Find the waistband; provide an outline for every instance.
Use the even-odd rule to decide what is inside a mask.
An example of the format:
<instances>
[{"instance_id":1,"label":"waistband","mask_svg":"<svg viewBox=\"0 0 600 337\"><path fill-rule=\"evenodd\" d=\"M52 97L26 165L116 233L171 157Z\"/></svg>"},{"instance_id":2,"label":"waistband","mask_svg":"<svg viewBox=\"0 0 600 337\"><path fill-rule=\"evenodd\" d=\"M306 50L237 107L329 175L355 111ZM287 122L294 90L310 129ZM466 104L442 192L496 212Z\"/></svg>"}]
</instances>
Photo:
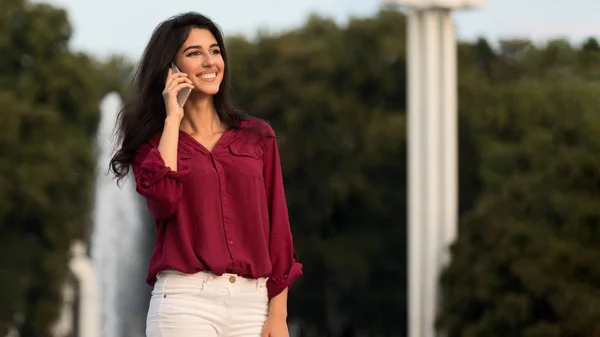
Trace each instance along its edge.
<instances>
[{"instance_id":1,"label":"waistband","mask_svg":"<svg viewBox=\"0 0 600 337\"><path fill-rule=\"evenodd\" d=\"M202 283L209 284L207 283L224 284L235 284L244 286L248 285L249 286L266 287L266 285L268 278L264 277L253 279L243 277L236 274L224 273L221 275L217 275L212 272L202 271L192 274L188 274L175 270L165 270L158 273L156 277L158 282L167 278L168 277L171 279L175 278L176 279L197 280Z\"/></svg>"}]
</instances>

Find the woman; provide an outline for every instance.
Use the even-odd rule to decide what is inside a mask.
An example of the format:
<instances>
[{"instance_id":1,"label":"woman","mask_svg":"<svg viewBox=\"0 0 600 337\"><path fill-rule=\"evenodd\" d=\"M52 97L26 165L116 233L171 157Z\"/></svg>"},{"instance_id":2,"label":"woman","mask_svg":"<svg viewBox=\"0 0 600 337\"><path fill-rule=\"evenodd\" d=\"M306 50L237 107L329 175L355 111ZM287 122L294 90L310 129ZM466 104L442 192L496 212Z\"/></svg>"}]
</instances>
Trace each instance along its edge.
<instances>
[{"instance_id":1,"label":"woman","mask_svg":"<svg viewBox=\"0 0 600 337\"><path fill-rule=\"evenodd\" d=\"M289 336L286 321L288 288L302 273L294 251L289 224L278 151L274 132L266 122L250 117L232 106L228 94L228 63L222 33L211 20L197 13L187 13L162 22L154 32L134 75L132 100L124 107L119 117L117 133L120 147L109 163L118 180L127 176L130 165L135 177L137 191L146 199L148 207L154 217L157 237L146 280L153 288L147 319L147 337L250 336ZM188 87L192 91L182 108L178 102L177 92ZM182 72L172 73L171 64L176 65Z\"/></svg>"}]
</instances>

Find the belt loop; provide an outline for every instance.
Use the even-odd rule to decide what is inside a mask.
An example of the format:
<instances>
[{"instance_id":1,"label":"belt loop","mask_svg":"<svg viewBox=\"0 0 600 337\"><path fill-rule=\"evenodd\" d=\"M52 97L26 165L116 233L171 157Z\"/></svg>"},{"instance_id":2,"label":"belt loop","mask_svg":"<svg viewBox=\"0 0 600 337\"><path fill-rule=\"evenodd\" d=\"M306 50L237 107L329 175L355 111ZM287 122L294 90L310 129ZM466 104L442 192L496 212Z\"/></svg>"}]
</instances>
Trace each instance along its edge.
<instances>
[{"instance_id":1,"label":"belt loop","mask_svg":"<svg viewBox=\"0 0 600 337\"><path fill-rule=\"evenodd\" d=\"M266 287L266 282L264 282L264 278L257 278L256 281L256 287L259 291L260 290Z\"/></svg>"},{"instance_id":2,"label":"belt loop","mask_svg":"<svg viewBox=\"0 0 600 337\"><path fill-rule=\"evenodd\" d=\"M202 289L204 289L210 281L212 281L213 278L211 272L201 271L196 274L200 277L202 284Z\"/></svg>"}]
</instances>

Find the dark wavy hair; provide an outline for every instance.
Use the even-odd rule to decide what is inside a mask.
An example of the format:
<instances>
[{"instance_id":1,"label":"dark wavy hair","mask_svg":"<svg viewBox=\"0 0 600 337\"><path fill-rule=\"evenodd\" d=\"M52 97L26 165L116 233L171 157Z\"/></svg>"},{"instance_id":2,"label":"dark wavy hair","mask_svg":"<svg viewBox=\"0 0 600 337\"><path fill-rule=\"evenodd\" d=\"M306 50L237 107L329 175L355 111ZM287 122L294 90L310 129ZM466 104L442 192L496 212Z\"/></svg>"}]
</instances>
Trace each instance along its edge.
<instances>
[{"instance_id":1,"label":"dark wavy hair","mask_svg":"<svg viewBox=\"0 0 600 337\"><path fill-rule=\"evenodd\" d=\"M220 119L228 128L239 129L241 121L247 118L247 114L241 109L235 106L230 98L230 85L228 61L223 35L219 27L210 19L205 16L195 12L189 12L172 17L161 23L154 31L132 76L131 91L125 104L118 115L115 133L115 138L117 149L110 161L110 169L114 174L118 183L129 174L131 162L138 147L163 129L166 116L166 111L162 94L170 65L176 54L188 37L190 31L194 28L205 28L211 32L219 45L225 66L223 79L218 92L213 98L216 111Z\"/></svg>"}]
</instances>

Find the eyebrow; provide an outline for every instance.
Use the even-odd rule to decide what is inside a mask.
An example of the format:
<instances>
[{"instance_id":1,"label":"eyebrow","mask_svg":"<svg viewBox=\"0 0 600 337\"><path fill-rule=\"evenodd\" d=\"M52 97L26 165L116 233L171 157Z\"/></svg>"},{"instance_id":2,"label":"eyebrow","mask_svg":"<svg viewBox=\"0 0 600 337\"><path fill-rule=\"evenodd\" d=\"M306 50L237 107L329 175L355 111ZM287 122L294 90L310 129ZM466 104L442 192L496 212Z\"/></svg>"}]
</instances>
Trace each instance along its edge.
<instances>
[{"instance_id":1,"label":"eyebrow","mask_svg":"<svg viewBox=\"0 0 600 337\"><path fill-rule=\"evenodd\" d=\"M189 47L185 48L183 52L185 52L191 49L202 49L202 47L198 45L194 45L190 46L187 46ZM209 49L211 48L218 47L220 46L216 43L214 44L212 44L209 48Z\"/></svg>"}]
</instances>

